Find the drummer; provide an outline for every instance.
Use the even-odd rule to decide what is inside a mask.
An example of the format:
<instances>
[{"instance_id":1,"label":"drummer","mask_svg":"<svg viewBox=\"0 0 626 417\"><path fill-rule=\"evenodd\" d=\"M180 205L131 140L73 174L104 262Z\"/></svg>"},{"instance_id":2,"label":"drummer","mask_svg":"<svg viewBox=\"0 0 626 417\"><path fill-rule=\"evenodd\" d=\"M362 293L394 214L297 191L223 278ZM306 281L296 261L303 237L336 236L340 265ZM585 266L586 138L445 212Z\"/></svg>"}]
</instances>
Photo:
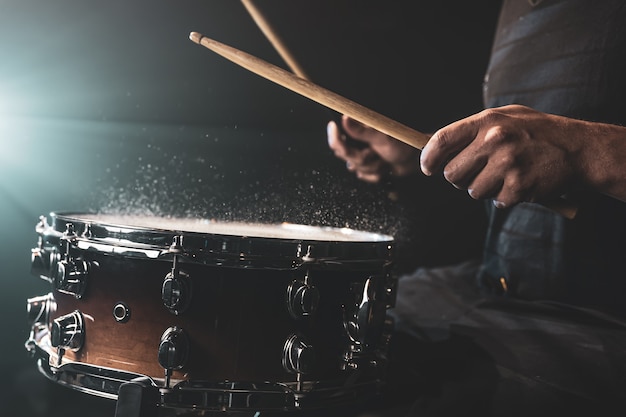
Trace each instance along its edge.
<instances>
[{"instance_id":1,"label":"drummer","mask_svg":"<svg viewBox=\"0 0 626 417\"><path fill-rule=\"evenodd\" d=\"M400 278L396 310L398 329L392 386L403 394L394 400L408 398L402 411L416 416L503 415L624 415L626 408L626 152L626 1L504 1L483 88L485 110L437 130L421 153L345 116L340 123L346 134L368 146L354 146L341 135L335 121L328 124L328 146L362 180L379 184L389 172L407 178L419 171L428 177L442 177L474 199L484 200L490 222L480 264L465 263L436 268L421 268ZM545 206L562 195L577 211L571 220ZM428 199L418 184L406 191Z\"/></svg>"}]
</instances>

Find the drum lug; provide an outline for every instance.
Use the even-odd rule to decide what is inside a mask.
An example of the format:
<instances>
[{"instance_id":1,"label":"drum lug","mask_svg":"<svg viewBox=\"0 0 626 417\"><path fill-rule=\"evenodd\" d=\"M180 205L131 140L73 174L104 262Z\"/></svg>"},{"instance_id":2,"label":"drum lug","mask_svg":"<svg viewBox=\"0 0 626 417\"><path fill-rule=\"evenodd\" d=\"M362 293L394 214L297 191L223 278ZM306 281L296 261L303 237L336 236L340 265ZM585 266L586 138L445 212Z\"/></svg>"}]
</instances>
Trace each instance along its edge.
<instances>
[{"instance_id":1,"label":"drum lug","mask_svg":"<svg viewBox=\"0 0 626 417\"><path fill-rule=\"evenodd\" d=\"M56 266L56 271L54 277L54 286L59 292L71 295L78 299L82 298L85 292L87 281L91 266L89 262L82 260L69 259L59 261Z\"/></svg>"},{"instance_id":2,"label":"drum lug","mask_svg":"<svg viewBox=\"0 0 626 417\"><path fill-rule=\"evenodd\" d=\"M36 232L39 234L37 247L33 248L31 251L31 266L30 270L31 274L37 276L46 281L51 282L52 280L52 266L57 264L58 256L56 250L51 250L49 251L44 248L44 241L43 236L50 227L45 216L40 216L39 221L35 228Z\"/></svg>"},{"instance_id":3,"label":"drum lug","mask_svg":"<svg viewBox=\"0 0 626 417\"><path fill-rule=\"evenodd\" d=\"M50 317L56 310L56 303L52 293L48 293L48 294L27 299L27 320L31 327L29 338L25 344L25 347L30 354L34 355L36 350L36 341L38 333L48 327Z\"/></svg>"},{"instance_id":4,"label":"drum lug","mask_svg":"<svg viewBox=\"0 0 626 417\"><path fill-rule=\"evenodd\" d=\"M66 224L66 231L61 238L61 242L65 242L65 251L60 261L52 262L53 268L53 277L52 281L55 289L62 293L73 295L77 299L82 298L85 292L87 284L87 277L93 264L84 260L73 258L71 254L72 243L77 239L72 223Z\"/></svg>"},{"instance_id":5,"label":"drum lug","mask_svg":"<svg viewBox=\"0 0 626 417\"><path fill-rule=\"evenodd\" d=\"M50 263L46 259L46 252L42 246L42 240L40 236L38 247L31 249L31 274L40 277L45 280L49 281L50 269Z\"/></svg>"},{"instance_id":6,"label":"drum lug","mask_svg":"<svg viewBox=\"0 0 626 417\"><path fill-rule=\"evenodd\" d=\"M53 320L51 328L51 333L50 340L52 346L57 348L57 367L61 364L63 355L66 349L76 352L82 348L84 341L84 319L82 313L78 310L69 314L61 316Z\"/></svg>"},{"instance_id":7,"label":"drum lug","mask_svg":"<svg viewBox=\"0 0 626 417\"><path fill-rule=\"evenodd\" d=\"M283 359L282 361L283 367L286 371L291 373L306 374L311 372L315 364L315 351L313 347L297 335L293 334L285 342L283 349Z\"/></svg>"},{"instance_id":8,"label":"drum lug","mask_svg":"<svg viewBox=\"0 0 626 417\"><path fill-rule=\"evenodd\" d=\"M185 366L189 352L189 343L188 338L181 328L175 326L173 327L169 327L162 335L158 350L158 362L165 370L166 381L165 386L169 388L172 371L180 369Z\"/></svg>"},{"instance_id":9,"label":"drum lug","mask_svg":"<svg viewBox=\"0 0 626 417\"><path fill-rule=\"evenodd\" d=\"M178 268L178 255L174 255L172 269L165 277L162 286L161 295L164 306L173 314L177 315L183 312L189 306L192 295L192 291L191 280L188 274Z\"/></svg>"},{"instance_id":10,"label":"drum lug","mask_svg":"<svg viewBox=\"0 0 626 417\"><path fill-rule=\"evenodd\" d=\"M374 368L385 365L387 360L387 354L389 350L390 342L394 328L394 321L392 317L386 316L383 323L378 345L374 350L366 351L361 343L351 343L346 350L343 356L343 362L341 366L341 370L356 370L364 367Z\"/></svg>"},{"instance_id":11,"label":"drum lug","mask_svg":"<svg viewBox=\"0 0 626 417\"><path fill-rule=\"evenodd\" d=\"M76 310L69 314L61 316L53 320L51 331L51 345L54 347L60 347L65 349L69 349L76 352L82 348L84 340L84 319L82 313L78 310Z\"/></svg>"},{"instance_id":12,"label":"drum lug","mask_svg":"<svg viewBox=\"0 0 626 417\"><path fill-rule=\"evenodd\" d=\"M362 294L353 306L349 309L344 308L344 327L351 342L361 345L369 346L377 341L382 331L386 314L387 302L387 292L383 285L384 281L375 277L369 277L363 285Z\"/></svg>"},{"instance_id":13,"label":"drum lug","mask_svg":"<svg viewBox=\"0 0 626 417\"><path fill-rule=\"evenodd\" d=\"M313 315L317 309L320 297L318 289L310 283L310 279L308 271L303 279L296 279L287 287L287 304L288 310L291 316L296 319L308 316Z\"/></svg>"},{"instance_id":14,"label":"drum lug","mask_svg":"<svg viewBox=\"0 0 626 417\"><path fill-rule=\"evenodd\" d=\"M48 293L48 294L27 299L27 316L28 322L32 327L41 326L46 326L48 322L53 303L54 303L54 298L52 293Z\"/></svg>"}]
</instances>

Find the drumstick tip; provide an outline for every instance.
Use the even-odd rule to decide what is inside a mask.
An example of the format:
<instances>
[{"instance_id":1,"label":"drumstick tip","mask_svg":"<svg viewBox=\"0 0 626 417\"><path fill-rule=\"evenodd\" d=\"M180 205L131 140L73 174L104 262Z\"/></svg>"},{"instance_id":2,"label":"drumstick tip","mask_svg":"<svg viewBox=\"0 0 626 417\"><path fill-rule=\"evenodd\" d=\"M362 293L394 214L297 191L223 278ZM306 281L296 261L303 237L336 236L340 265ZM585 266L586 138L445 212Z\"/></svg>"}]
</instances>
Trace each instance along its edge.
<instances>
[{"instance_id":1,"label":"drumstick tip","mask_svg":"<svg viewBox=\"0 0 626 417\"><path fill-rule=\"evenodd\" d=\"M198 44L200 44L201 39L205 36L197 32L191 32L189 36L190 40Z\"/></svg>"}]
</instances>

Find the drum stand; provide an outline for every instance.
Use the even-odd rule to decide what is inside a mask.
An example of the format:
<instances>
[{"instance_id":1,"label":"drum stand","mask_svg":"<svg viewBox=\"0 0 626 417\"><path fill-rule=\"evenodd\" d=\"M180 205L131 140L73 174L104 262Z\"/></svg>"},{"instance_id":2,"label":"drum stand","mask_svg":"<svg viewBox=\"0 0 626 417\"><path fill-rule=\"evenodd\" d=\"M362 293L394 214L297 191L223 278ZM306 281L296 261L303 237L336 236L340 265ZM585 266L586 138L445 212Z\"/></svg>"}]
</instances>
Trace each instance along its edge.
<instances>
[{"instance_id":1,"label":"drum stand","mask_svg":"<svg viewBox=\"0 0 626 417\"><path fill-rule=\"evenodd\" d=\"M121 384L116 405L115 417L156 417L161 416L158 405L160 397L159 389L152 384L149 378L145 377L143 378L138 378L132 381ZM216 411L182 411L178 412L171 410L172 412L162 417L167 417L202 416L209 417L214 414L223 417L261 417L261 412L244 412L232 413Z\"/></svg>"},{"instance_id":2,"label":"drum stand","mask_svg":"<svg viewBox=\"0 0 626 417\"><path fill-rule=\"evenodd\" d=\"M121 384L116 405L115 417L156 417L158 412L157 405L159 401L159 392L157 388L151 384L149 378L137 378L135 380Z\"/></svg>"}]
</instances>

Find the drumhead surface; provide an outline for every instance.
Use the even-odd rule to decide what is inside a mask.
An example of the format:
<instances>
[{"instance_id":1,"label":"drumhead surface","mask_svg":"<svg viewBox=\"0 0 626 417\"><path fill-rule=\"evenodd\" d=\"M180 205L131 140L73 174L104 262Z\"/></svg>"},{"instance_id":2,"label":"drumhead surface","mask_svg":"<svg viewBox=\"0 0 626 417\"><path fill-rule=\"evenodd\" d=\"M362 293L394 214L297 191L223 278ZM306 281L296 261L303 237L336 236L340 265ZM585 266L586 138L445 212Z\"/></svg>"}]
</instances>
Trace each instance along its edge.
<instances>
[{"instance_id":1,"label":"drumhead surface","mask_svg":"<svg viewBox=\"0 0 626 417\"><path fill-rule=\"evenodd\" d=\"M53 213L53 217L59 220L125 228L137 228L148 230L177 231L191 233L208 234L275 239L335 242L389 242L394 240L392 236L346 228L321 227L290 223L270 224L223 221L208 219L160 217L150 216L78 213Z\"/></svg>"}]
</instances>

